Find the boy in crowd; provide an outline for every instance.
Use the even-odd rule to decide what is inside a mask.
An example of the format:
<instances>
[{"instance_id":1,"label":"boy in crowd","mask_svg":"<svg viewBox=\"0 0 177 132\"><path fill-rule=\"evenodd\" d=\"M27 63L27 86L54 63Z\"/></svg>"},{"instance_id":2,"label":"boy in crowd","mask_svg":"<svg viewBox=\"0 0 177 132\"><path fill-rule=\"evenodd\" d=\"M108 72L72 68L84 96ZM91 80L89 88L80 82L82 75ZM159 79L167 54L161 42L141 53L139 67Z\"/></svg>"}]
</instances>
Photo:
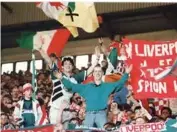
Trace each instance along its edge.
<instances>
[{"instance_id":1,"label":"boy in crowd","mask_svg":"<svg viewBox=\"0 0 177 132\"><path fill-rule=\"evenodd\" d=\"M20 127L34 127L35 125L42 125L40 124L39 124L42 116L42 111L40 106L38 102L37 101L32 99L32 85L29 83L28 83L23 86L23 92L24 96L22 100L19 101L15 107L14 113L12 114L14 114L14 118L17 123Z\"/></svg>"}]
</instances>

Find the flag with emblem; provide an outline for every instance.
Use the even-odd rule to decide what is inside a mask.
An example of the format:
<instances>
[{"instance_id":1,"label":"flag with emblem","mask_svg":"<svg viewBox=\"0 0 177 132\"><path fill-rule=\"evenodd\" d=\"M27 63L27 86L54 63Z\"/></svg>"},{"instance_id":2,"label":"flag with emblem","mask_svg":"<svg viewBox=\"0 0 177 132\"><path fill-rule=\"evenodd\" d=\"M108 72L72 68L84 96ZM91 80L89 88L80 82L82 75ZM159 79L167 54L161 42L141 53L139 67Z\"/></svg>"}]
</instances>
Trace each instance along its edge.
<instances>
[{"instance_id":1,"label":"flag with emblem","mask_svg":"<svg viewBox=\"0 0 177 132\"><path fill-rule=\"evenodd\" d=\"M85 31L89 33L95 32L96 30L99 26L98 20L95 8L94 3L75 2L39 2L38 4L37 2L37 7L41 9L47 16L58 21L69 30L74 37L76 37L78 36L78 32L77 27L81 28Z\"/></svg>"},{"instance_id":2,"label":"flag with emblem","mask_svg":"<svg viewBox=\"0 0 177 132\"><path fill-rule=\"evenodd\" d=\"M169 99L165 98L162 99L156 98L155 97L154 102L156 113L157 115L161 115L161 111L163 107L169 107Z\"/></svg>"},{"instance_id":3,"label":"flag with emblem","mask_svg":"<svg viewBox=\"0 0 177 132\"><path fill-rule=\"evenodd\" d=\"M66 29L58 29L56 30L45 31L37 32L24 32L22 33L20 38L16 40L18 41L17 42L21 48L34 50L38 50L42 49L48 56L52 53L54 53L58 56L61 56L62 50L63 52L64 47L68 40L70 36L70 32Z\"/></svg>"}]
</instances>

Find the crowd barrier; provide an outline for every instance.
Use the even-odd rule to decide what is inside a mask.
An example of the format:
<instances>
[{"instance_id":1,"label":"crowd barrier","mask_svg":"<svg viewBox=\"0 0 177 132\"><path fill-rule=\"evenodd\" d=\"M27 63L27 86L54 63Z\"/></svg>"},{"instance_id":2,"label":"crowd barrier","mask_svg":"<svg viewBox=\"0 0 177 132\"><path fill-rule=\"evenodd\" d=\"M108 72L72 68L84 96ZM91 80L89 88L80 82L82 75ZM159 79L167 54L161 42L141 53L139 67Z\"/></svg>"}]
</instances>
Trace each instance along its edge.
<instances>
[{"instance_id":1,"label":"crowd barrier","mask_svg":"<svg viewBox=\"0 0 177 132\"><path fill-rule=\"evenodd\" d=\"M122 132L169 132L167 131L173 132L177 132L177 126L176 127L175 126L175 122L176 124L177 125L177 121L175 120L171 120L166 123L164 122L148 123L143 124L131 125L121 126L121 127L111 131ZM26 128L14 130L4 130L1 132L54 132L55 126L50 124L50 125L39 126L37 127L30 128ZM66 132L72 131L76 131L91 130L101 132L106 132L105 130L97 128L92 127L80 126L73 126L72 124L72 128L70 125L71 128L66 130ZM170 129L169 127L170 125Z\"/></svg>"}]
</instances>

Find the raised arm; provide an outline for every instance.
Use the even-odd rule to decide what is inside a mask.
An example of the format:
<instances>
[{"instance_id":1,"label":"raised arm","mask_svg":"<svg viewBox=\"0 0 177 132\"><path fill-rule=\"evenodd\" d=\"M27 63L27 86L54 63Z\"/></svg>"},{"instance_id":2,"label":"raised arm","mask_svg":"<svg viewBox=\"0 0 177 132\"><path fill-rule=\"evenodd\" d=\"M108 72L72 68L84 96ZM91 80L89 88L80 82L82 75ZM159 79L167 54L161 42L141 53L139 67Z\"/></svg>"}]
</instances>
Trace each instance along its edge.
<instances>
[{"instance_id":1,"label":"raised arm","mask_svg":"<svg viewBox=\"0 0 177 132\"><path fill-rule=\"evenodd\" d=\"M111 87L107 89L111 90L110 91L110 92L113 91L117 91L124 87L125 84L129 77L129 73L130 73L133 67L131 64L129 67L126 67L126 71L119 81L112 83L110 83Z\"/></svg>"},{"instance_id":2,"label":"raised arm","mask_svg":"<svg viewBox=\"0 0 177 132\"><path fill-rule=\"evenodd\" d=\"M39 51L41 55L47 63L50 68L52 67L52 63L51 60L47 54L48 53L45 53L41 48Z\"/></svg>"},{"instance_id":3,"label":"raised arm","mask_svg":"<svg viewBox=\"0 0 177 132\"><path fill-rule=\"evenodd\" d=\"M100 55L95 54L97 57L93 64L88 68L87 72L87 76L89 76L93 71L95 66L99 63Z\"/></svg>"},{"instance_id":4,"label":"raised arm","mask_svg":"<svg viewBox=\"0 0 177 132\"><path fill-rule=\"evenodd\" d=\"M118 91L122 88L123 88L129 77L129 74L128 73L124 73L124 74L119 81L118 81L113 84L114 86L114 88L113 89L117 91Z\"/></svg>"}]
</instances>

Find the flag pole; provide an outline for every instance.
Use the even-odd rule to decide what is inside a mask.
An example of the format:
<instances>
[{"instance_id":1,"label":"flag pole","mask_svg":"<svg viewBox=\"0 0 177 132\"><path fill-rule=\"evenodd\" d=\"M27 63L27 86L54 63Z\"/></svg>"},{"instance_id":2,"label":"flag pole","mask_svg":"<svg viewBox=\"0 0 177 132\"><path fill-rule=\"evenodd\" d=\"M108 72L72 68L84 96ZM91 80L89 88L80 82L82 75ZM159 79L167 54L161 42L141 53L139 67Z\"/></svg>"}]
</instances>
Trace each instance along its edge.
<instances>
[{"instance_id":1,"label":"flag pole","mask_svg":"<svg viewBox=\"0 0 177 132\"><path fill-rule=\"evenodd\" d=\"M35 71L35 57L34 50L32 50L32 80L33 92L34 90L32 97L34 100L35 98L36 89L35 82L35 74L36 76Z\"/></svg>"}]
</instances>

